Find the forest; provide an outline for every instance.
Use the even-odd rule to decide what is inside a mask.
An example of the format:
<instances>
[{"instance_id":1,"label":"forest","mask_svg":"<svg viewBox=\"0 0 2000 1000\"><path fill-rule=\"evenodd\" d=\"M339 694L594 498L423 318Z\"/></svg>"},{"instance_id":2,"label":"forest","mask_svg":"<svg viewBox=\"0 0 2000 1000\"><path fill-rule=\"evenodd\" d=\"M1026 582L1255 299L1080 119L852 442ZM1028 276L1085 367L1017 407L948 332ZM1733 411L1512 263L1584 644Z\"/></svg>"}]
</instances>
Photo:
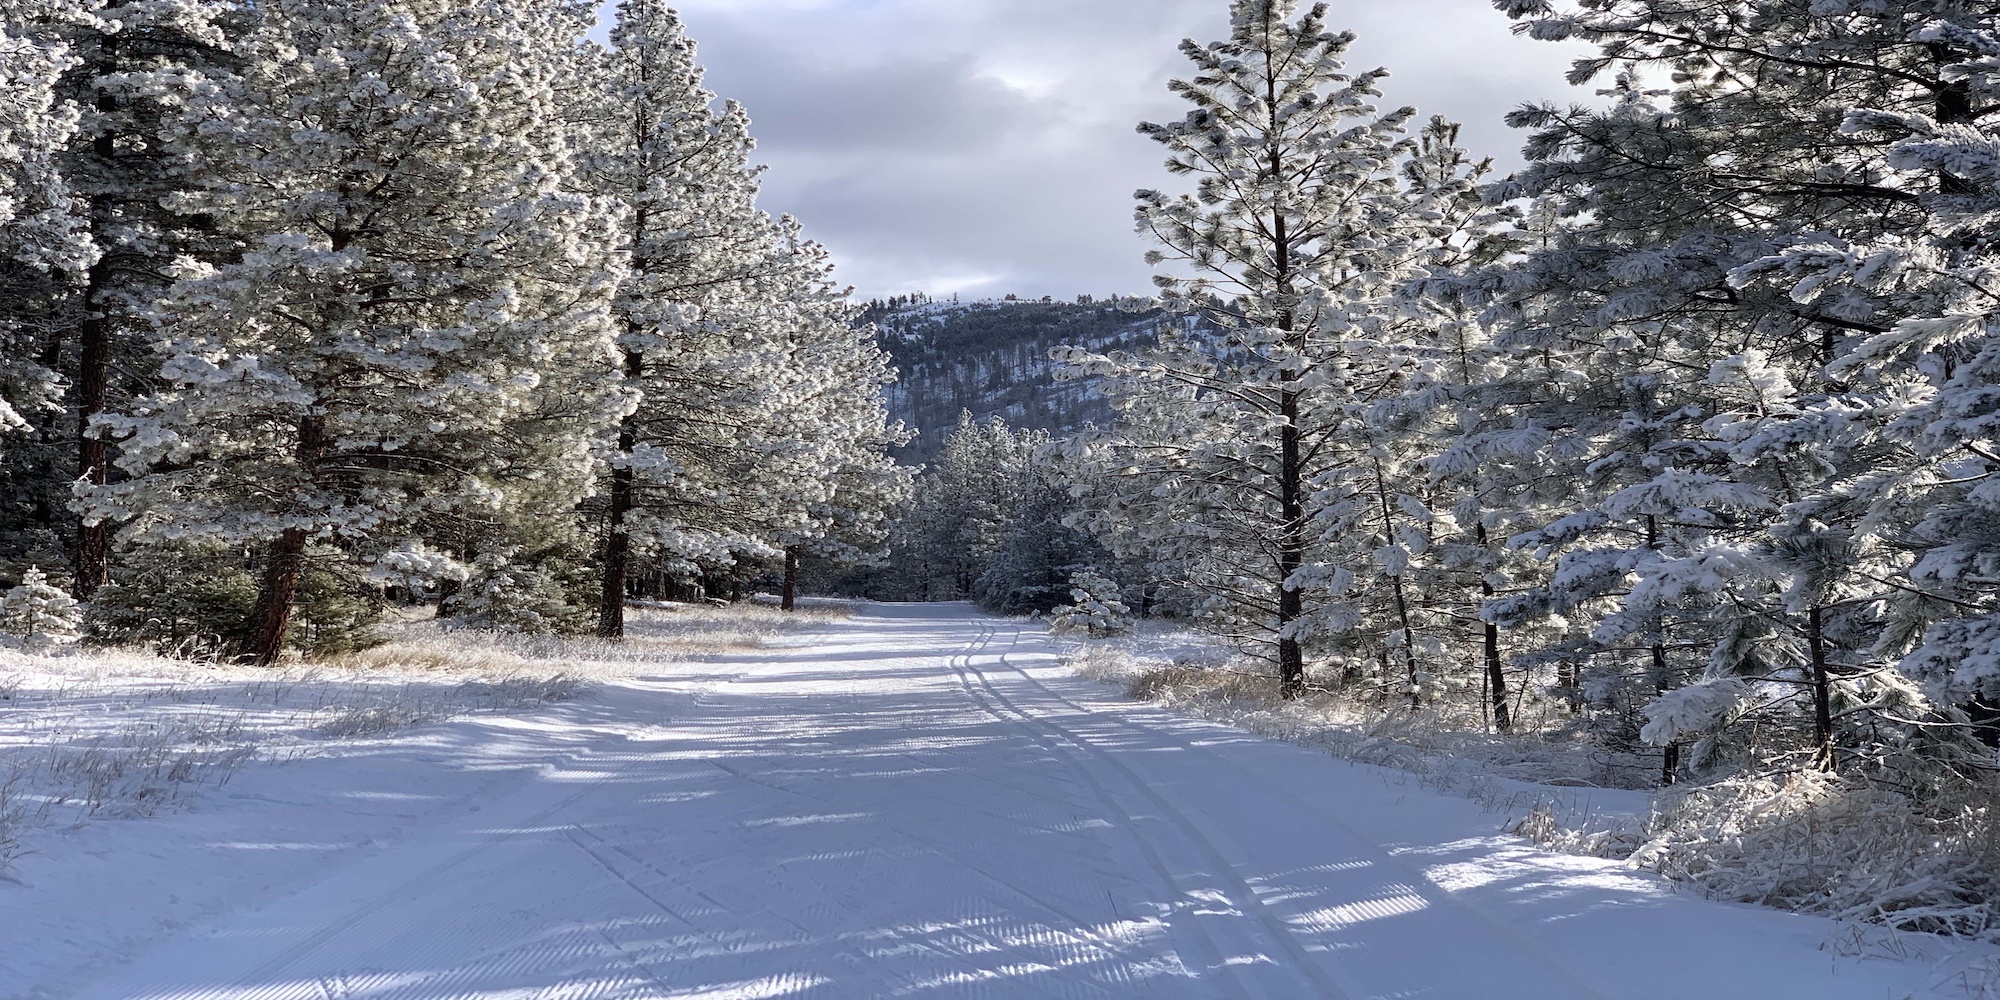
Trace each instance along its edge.
<instances>
[{"instance_id":1,"label":"forest","mask_svg":"<svg viewBox=\"0 0 2000 1000\"><path fill-rule=\"evenodd\" d=\"M903 433L888 424L880 392L892 373L819 248L792 219L761 212L747 113L709 92L682 23L666 4L637 0L620 7L608 47L587 42L596 11L568 2L12 5L1 23L0 224L0 575L24 582L12 631L33 642L69 637L272 663L292 649L322 655L368 645L387 607L430 604L469 628L619 636L627 596L739 591L744 578L803 554L854 559L879 542L883 512L907 481L886 456Z\"/></svg>"},{"instance_id":2,"label":"forest","mask_svg":"<svg viewBox=\"0 0 2000 1000\"><path fill-rule=\"evenodd\" d=\"M799 221L760 210L749 113L709 92L684 27L662 0L624 0L607 46L587 41L596 12L565 0L131 4L34 0L0 12L0 584L0 631L30 650L85 643L265 665L368 646L391 608L427 607L462 629L620 637L631 599L739 597L754 580L896 601L972 601L1088 637L1182 622L1226 644L1274 703L1334 700L1380 719L1425 717L1519 747L1582 746L1638 762L1631 785L1682 791L1652 861L1739 898L1781 901L1912 930L1989 937L2000 924L2000 342L2000 13L1966 0L1497 0L1522 35L1586 48L1570 76L1577 99L1514 110L1528 163L1503 175L1444 118L1382 105L1385 70L1357 69L1327 5L1234 0L1228 39L1183 45L1185 118L1140 126L1168 158L1160 186L1135 199L1156 289L1089 302L854 302ZM1797 857L1843 857L1800 876Z\"/></svg>"}]
</instances>

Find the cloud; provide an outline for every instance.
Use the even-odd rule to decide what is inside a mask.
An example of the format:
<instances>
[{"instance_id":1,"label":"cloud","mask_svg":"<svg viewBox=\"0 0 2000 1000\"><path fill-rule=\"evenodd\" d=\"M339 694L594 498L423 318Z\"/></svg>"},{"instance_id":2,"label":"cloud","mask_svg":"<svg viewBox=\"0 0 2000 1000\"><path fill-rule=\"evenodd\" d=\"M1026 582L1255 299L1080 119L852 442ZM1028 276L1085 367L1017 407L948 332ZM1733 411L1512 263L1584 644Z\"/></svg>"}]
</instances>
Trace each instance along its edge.
<instances>
[{"instance_id":1,"label":"cloud","mask_svg":"<svg viewBox=\"0 0 2000 1000\"><path fill-rule=\"evenodd\" d=\"M715 91L746 103L768 172L763 203L769 210L796 214L833 253L845 279L867 296L909 292L1039 296L1142 291L1150 286L1143 241L1133 233L1131 193L1166 183L1161 152L1134 132L1137 121L1176 119L1185 112L1164 86L1185 64L1175 47L1181 38L1216 39L1228 32L1225 0L680 0ZM1385 106L1411 104L1464 121L1467 146L1511 164L1522 139L1500 123L1502 114L1526 100L1577 99L1560 78L1574 51L1515 38L1487 0L1345 0L1335 4L1331 21L1359 33L1350 68L1390 67Z\"/></svg>"}]
</instances>

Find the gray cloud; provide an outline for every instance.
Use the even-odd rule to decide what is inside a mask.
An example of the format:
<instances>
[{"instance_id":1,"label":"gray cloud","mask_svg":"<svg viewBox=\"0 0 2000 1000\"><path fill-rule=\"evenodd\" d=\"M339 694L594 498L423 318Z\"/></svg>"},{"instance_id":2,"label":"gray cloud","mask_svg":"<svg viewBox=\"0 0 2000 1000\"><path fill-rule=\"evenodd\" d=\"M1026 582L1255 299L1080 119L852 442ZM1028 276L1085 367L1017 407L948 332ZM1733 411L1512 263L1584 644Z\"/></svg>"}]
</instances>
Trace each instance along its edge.
<instances>
[{"instance_id":1,"label":"gray cloud","mask_svg":"<svg viewBox=\"0 0 2000 1000\"><path fill-rule=\"evenodd\" d=\"M1159 151L1133 131L1137 121L1175 119L1184 112L1164 86L1185 65L1175 46L1185 36L1205 41L1227 34L1225 0L680 0L715 91L747 104L768 173L763 204L799 216L863 296L923 291L981 296L1134 292L1150 287L1143 242L1131 230L1131 192L1166 183ZM1467 146L1512 165L1521 141L1499 118L1524 100L1585 99L1560 79L1575 50L1517 39L1486 0L1348 0L1335 4L1333 21L1360 34L1349 63L1355 69L1389 66L1385 106L1413 105L1463 121Z\"/></svg>"}]
</instances>

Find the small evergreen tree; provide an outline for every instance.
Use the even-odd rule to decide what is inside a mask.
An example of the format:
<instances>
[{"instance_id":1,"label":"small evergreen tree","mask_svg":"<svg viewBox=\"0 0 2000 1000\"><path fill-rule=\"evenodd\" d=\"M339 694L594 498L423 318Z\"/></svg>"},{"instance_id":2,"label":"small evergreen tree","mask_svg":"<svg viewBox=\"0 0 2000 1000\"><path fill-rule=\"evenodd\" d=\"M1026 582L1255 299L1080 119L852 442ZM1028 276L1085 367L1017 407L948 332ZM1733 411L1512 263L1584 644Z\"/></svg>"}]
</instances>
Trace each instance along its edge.
<instances>
[{"instance_id":1,"label":"small evergreen tree","mask_svg":"<svg viewBox=\"0 0 2000 1000\"><path fill-rule=\"evenodd\" d=\"M1125 634L1132 629L1131 611L1122 601L1121 586L1094 568L1078 570L1072 577L1069 597L1072 603L1058 606L1051 610L1049 618L1052 629L1058 632L1081 632L1095 639Z\"/></svg>"},{"instance_id":2,"label":"small evergreen tree","mask_svg":"<svg viewBox=\"0 0 2000 1000\"><path fill-rule=\"evenodd\" d=\"M0 633L15 638L28 652L42 652L76 640L80 636L83 616L75 600L62 590L49 584L39 567L29 567L20 584L8 590L0 600Z\"/></svg>"}]
</instances>

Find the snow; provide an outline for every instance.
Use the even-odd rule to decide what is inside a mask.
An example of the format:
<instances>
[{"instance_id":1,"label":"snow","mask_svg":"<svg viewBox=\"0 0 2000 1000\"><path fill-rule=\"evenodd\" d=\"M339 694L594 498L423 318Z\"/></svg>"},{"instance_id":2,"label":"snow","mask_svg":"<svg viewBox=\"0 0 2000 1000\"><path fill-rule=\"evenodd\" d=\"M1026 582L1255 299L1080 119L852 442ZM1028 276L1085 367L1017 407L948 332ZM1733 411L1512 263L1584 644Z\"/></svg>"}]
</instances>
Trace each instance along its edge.
<instances>
[{"instance_id":1,"label":"snow","mask_svg":"<svg viewBox=\"0 0 2000 1000\"><path fill-rule=\"evenodd\" d=\"M39 840L0 893L0 997L235 1000L423 997L784 998L856 997L1489 998L1812 996L1829 1000L1951 996L1932 955L1852 960L1825 950L1840 928L1829 921L1695 899L1610 861L1547 854L1495 831L1498 818L1470 801L1419 787L1410 777L1129 702L1069 671L1038 624L984 617L965 605L873 605L854 618L696 664L634 663L576 700L523 714L478 716L277 766L253 763L176 814L87 826Z\"/></svg>"}]
</instances>

